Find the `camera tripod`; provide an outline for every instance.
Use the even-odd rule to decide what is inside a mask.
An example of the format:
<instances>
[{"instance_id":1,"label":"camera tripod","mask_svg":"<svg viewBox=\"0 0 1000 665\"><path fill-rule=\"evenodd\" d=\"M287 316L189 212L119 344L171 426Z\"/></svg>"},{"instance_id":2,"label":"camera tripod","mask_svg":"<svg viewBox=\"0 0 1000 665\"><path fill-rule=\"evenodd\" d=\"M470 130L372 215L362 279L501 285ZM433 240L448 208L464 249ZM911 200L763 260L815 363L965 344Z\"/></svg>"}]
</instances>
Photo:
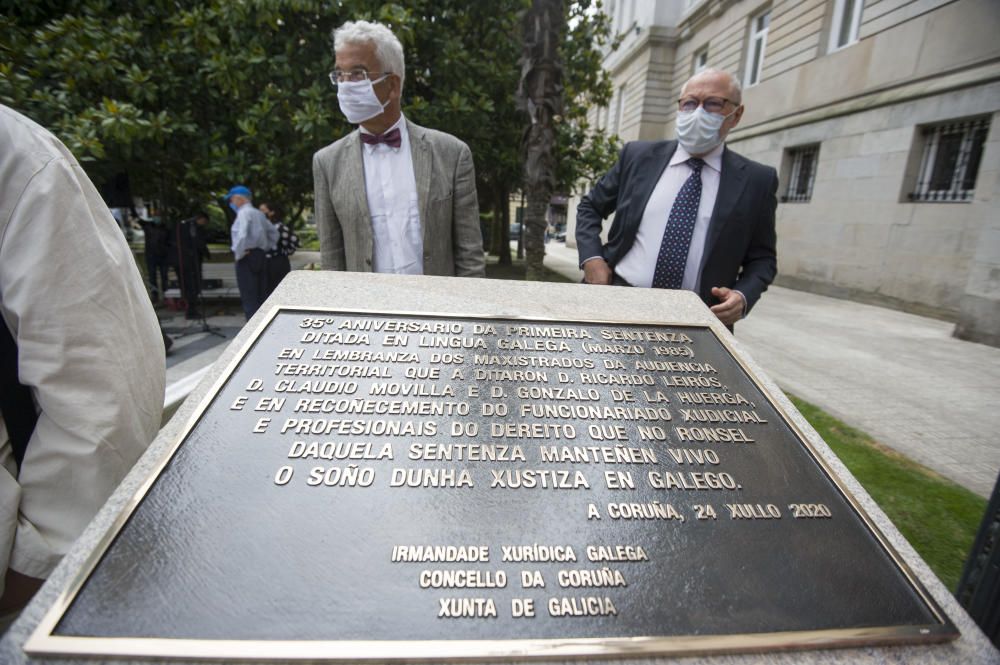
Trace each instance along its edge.
<instances>
[{"instance_id":1,"label":"camera tripod","mask_svg":"<svg viewBox=\"0 0 1000 665\"><path fill-rule=\"evenodd\" d=\"M193 278L195 298L199 315L198 319L193 319L194 323L189 323L184 330L176 335L178 339L192 334L205 333L217 336L223 339L228 339L220 328L210 325L207 320L203 296L201 266L196 257L195 264L190 272L184 269L183 257L181 256L178 263L179 268L178 273L180 290L185 299L189 310L196 304L186 297L192 292L185 288L187 279Z\"/></svg>"}]
</instances>

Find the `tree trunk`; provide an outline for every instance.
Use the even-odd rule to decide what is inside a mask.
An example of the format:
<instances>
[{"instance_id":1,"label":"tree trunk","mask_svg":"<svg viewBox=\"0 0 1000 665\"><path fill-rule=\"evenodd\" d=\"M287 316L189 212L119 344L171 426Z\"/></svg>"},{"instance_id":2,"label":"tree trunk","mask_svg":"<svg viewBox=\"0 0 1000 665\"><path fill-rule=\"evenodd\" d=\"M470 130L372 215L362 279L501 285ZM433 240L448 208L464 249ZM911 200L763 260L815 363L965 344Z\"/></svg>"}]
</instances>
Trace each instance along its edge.
<instances>
[{"instance_id":1,"label":"tree trunk","mask_svg":"<svg viewBox=\"0 0 1000 665\"><path fill-rule=\"evenodd\" d=\"M512 261L510 245L510 197L509 190L504 186L499 186L497 193L497 213L495 216L499 229L500 244L498 253L499 263L502 265L511 265Z\"/></svg>"},{"instance_id":2,"label":"tree trunk","mask_svg":"<svg viewBox=\"0 0 1000 665\"><path fill-rule=\"evenodd\" d=\"M522 227L526 257L526 280L541 279L545 250L546 212L556 185L555 168L556 134L555 123L560 120L563 110L562 64L559 55L559 47L565 31L565 15L562 0L533 0L524 17L524 44L521 62L522 68L518 96L519 107L527 112L531 122L524 136L524 153L525 191L527 202Z\"/></svg>"},{"instance_id":3,"label":"tree trunk","mask_svg":"<svg viewBox=\"0 0 1000 665\"><path fill-rule=\"evenodd\" d=\"M305 209L305 202L300 203L292 214L286 215L286 219L282 220L288 227L294 231L298 231L303 225L302 214Z\"/></svg>"}]
</instances>

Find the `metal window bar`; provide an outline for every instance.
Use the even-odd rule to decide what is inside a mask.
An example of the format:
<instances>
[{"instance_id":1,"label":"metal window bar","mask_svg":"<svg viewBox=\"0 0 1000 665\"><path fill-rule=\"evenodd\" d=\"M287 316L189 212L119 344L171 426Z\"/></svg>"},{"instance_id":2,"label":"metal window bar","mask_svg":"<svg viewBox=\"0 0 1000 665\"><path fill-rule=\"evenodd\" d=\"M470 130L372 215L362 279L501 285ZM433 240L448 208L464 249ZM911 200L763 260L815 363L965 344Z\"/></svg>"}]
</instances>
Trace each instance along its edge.
<instances>
[{"instance_id":1,"label":"metal window bar","mask_svg":"<svg viewBox=\"0 0 1000 665\"><path fill-rule=\"evenodd\" d=\"M810 146L791 151L792 163L788 186L783 200L787 202L808 202L811 198L815 176L818 146Z\"/></svg>"},{"instance_id":2,"label":"metal window bar","mask_svg":"<svg viewBox=\"0 0 1000 665\"><path fill-rule=\"evenodd\" d=\"M932 126L924 129L925 142L919 178L915 189L910 195L910 200L924 202L954 202L971 201L974 196L974 188L983 147L988 132L989 118L981 118Z\"/></svg>"}]
</instances>

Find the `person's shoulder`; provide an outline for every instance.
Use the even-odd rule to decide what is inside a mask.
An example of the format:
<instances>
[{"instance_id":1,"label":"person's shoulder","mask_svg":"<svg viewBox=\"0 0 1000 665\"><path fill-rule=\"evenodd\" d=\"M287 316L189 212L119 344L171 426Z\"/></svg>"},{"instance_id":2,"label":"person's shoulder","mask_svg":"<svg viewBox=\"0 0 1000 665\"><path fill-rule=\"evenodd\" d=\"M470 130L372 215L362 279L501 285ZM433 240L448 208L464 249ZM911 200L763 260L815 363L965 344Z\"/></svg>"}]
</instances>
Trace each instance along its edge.
<instances>
[{"instance_id":1,"label":"person's shoulder","mask_svg":"<svg viewBox=\"0 0 1000 665\"><path fill-rule=\"evenodd\" d=\"M468 149L468 145L456 136L440 130L424 127L419 125L407 119L407 130L413 139L424 141L437 147L457 152L463 149Z\"/></svg>"},{"instance_id":2,"label":"person's shoulder","mask_svg":"<svg viewBox=\"0 0 1000 665\"><path fill-rule=\"evenodd\" d=\"M643 151L655 149L671 149L676 146L676 141L663 139L659 140L641 140L627 141L624 147L632 151Z\"/></svg>"},{"instance_id":3,"label":"person's shoulder","mask_svg":"<svg viewBox=\"0 0 1000 665\"><path fill-rule=\"evenodd\" d=\"M676 146L676 141L668 140L637 140L628 142L623 146L621 154L623 158L632 158L652 152L672 153Z\"/></svg>"},{"instance_id":4,"label":"person's shoulder","mask_svg":"<svg viewBox=\"0 0 1000 665\"><path fill-rule=\"evenodd\" d=\"M314 153L314 160L326 160L334 157L343 150L345 146L349 143L357 140L355 136L358 132L356 128L334 142L320 149Z\"/></svg>"},{"instance_id":5,"label":"person's shoulder","mask_svg":"<svg viewBox=\"0 0 1000 665\"><path fill-rule=\"evenodd\" d=\"M49 131L29 118L6 106L0 104L0 145L4 145L3 162L10 162L15 166L17 171L37 172L54 160L71 158L70 154L63 144Z\"/></svg>"},{"instance_id":6,"label":"person's shoulder","mask_svg":"<svg viewBox=\"0 0 1000 665\"><path fill-rule=\"evenodd\" d=\"M751 159L731 149L727 145L725 149L725 159L734 165L745 169L752 175L769 178L776 177L776 168Z\"/></svg>"},{"instance_id":7,"label":"person's shoulder","mask_svg":"<svg viewBox=\"0 0 1000 665\"><path fill-rule=\"evenodd\" d=\"M239 208L236 212L236 220L240 221L253 220L259 219L257 218L264 215L256 207L251 204L247 204Z\"/></svg>"}]
</instances>

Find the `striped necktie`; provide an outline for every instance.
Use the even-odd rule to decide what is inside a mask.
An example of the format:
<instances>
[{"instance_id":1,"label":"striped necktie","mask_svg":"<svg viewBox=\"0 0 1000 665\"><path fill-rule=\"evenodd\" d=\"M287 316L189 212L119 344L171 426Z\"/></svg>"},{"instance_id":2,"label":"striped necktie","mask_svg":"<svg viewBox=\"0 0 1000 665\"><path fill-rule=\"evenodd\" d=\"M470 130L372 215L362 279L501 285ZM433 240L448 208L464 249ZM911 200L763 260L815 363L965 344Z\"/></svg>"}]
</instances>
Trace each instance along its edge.
<instances>
[{"instance_id":1,"label":"striped necktie","mask_svg":"<svg viewBox=\"0 0 1000 665\"><path fill-rule=\"evenodd\" d=\"M699 207L702 188L700 173L704 163L701 159L692 157L687 162L692 172L679 191L670 212L658 255L652 282L652 288L662 288L677 289L681 287L687 261L687 257Z\"/></svg>"}]
</instances>

